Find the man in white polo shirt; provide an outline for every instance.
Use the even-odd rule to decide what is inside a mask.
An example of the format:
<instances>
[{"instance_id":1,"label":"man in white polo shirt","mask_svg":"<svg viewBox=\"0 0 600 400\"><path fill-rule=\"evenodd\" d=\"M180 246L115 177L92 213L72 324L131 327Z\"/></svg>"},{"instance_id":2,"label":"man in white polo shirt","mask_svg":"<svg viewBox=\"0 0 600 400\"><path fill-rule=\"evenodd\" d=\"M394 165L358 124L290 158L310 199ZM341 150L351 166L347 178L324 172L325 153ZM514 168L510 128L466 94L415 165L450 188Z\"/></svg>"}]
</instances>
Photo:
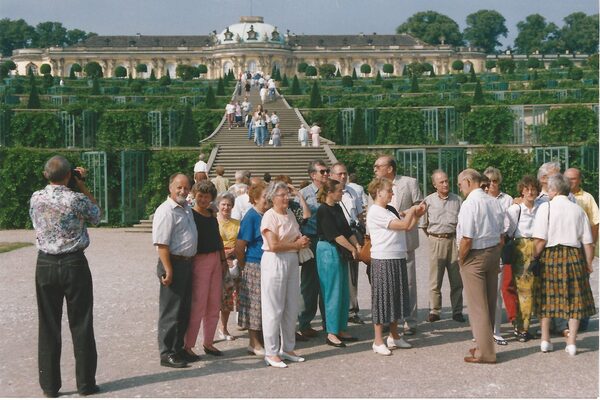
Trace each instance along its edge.
<instances>
[{"instance_id":1,"label":"man in white polo shirt","mask_svg":"<svg viewBox=\"0 0 600 400\"><path fill-rule=\"evenodd\" d=\"M465 198L459 213L456 234L459 248L458 259L460 270L468 305L470 323L477 346L469 351L471 355L464 358L464 362L475 363L496 363L496 356L492 332L492 326L495 316L495 312L499 266L501 236L503 232L504 213L498 201L485 193L480 187L481 176L475 169L466 169L459 174L458 185Z\"/></svg>"}]
</instances>

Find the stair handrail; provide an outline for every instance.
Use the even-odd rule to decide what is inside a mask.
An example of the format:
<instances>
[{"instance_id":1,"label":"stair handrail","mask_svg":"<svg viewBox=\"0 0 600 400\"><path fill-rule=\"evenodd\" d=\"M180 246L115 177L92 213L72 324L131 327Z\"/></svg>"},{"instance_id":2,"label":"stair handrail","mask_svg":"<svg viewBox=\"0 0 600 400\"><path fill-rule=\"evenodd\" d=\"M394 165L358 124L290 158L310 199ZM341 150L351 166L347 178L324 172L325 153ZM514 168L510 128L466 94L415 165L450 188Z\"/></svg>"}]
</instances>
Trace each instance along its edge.
<instances>
[{"instance_id":1,"label":"stair handrail","mask_svg":"<svg viewBox=\"0 0 600 400\"><path fill-rule=\"evenodd\" d=\"M332 165L338 162L338 161L333 152L331 149L329 144L325 143L324 145L323 143L323 148L330 162L330 165Z\"/></svg>"},{"instance_id":2,"label":"stair handrail","mask_svg":"<svg viewBox=\"0 0 600 400\"><path fill-rule=\"evenodd\" d=\"M212 168L212 166L217 156L219 149L220 146L218 144L214 146L207 162L207 171L210 172Z\"/></svg>"}]
</instances>

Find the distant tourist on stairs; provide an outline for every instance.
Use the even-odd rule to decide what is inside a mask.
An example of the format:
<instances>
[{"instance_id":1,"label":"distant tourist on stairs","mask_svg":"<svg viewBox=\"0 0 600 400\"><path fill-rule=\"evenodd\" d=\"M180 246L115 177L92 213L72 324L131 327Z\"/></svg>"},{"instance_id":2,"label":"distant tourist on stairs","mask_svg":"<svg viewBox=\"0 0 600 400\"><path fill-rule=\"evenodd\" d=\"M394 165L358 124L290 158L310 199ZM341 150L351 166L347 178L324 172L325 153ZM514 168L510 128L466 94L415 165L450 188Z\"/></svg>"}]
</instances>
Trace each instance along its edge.
<instances>
[{"instance_id":1,"label":"distant tourist on stairs","mask_svg":"<svg viewBox=\"0 0 600 400\"><path fill-rule=\"evenodd\" d=\"M281 132L279 126L279 124L276 124L275 129L274 127L271 133L271 138L273 147L280 147L281 145Z\"/></svg>"},{"instance_id":2,"label":"distant tourist on stairs","mask_svg":"<svg viewBox=\"0 0 600 400\"><path fill-rule=\"evenodd\" d=\"M298 140L301 144L302 147L306 147L308 144L308 130L307 130L305 125L301 124L299 129L298 132Z\"/></svg>"},{"instance_id":3,"label":"distant tourist on stairs","mask_svg":"<svg viewBox=\"0 0 600 400\"><path fill-rule=\"evenodd\" d=\"M229 130L233 127L235 114L236 109L234 100L231 100L231 102L227 104L225 108L226 112L226 116L229 127L228 128Z\"/></svg>"},{"instance_id":4,"label":"distant tourist on stairs","mask_svg":"<svg viewBox=\"0 0 600 400\"><path fill-rule=\"evenodd\" d=\"M316 122L314 122L310 130L311 137L312 143L312 147L319 147L320 145L320 137L321 129Z\"/></svg>"}]
</instances>

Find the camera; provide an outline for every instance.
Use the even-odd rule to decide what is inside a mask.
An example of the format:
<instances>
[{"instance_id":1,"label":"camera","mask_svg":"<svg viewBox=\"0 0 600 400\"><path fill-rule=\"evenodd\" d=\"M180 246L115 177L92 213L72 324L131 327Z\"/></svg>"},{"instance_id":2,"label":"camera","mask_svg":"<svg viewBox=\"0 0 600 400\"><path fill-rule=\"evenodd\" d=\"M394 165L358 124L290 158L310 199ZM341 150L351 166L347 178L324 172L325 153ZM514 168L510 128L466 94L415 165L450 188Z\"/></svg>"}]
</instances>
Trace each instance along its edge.
<instances>
[{"instance_id":1,"label":"camera","mask_svg":"<svg viewBox=\"0 0 600 400\"><path fill-rule=\"evenodd\" d=\"M351 229L354 231L356 231L361 233L364 235L366 232L366 228L363 224L358 221L354 220L352 220L350 224L349 223Z\"/></svg>"},{"instance_id":2,"label":"camera","mask_svg":"<svg viewBox=\"0 0 600 400\"><path fill-rule=\"evenodd\" d=\"M84 181L85 179L78 170L72 168L71 172L71 176L67 186L69 188L72 190L77 191L78 189L77 183L77 179L80 180Z\"/></svg>"}]
</instances>

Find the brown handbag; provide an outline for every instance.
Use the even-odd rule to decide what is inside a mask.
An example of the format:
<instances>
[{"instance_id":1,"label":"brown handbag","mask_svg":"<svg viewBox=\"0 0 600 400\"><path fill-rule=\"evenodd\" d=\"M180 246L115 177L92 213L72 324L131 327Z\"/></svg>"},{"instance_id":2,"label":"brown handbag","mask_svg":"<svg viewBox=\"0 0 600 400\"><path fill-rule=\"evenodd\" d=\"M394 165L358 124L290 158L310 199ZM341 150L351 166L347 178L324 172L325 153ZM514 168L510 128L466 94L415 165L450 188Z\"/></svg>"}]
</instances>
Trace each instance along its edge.
<instances>
[{"instance_id":1,"label":"brown handbag","mask_svg":"<svg viewBox=\"0 0 600 400\"><path fill-rule=\"evenodd\" d=\"M370 265L371 261L371 240L369 235L365 235L364 238L364 242L363 246L362 246L358 256L358 259L367 265Z\"/></svg>"}]
</instances>

